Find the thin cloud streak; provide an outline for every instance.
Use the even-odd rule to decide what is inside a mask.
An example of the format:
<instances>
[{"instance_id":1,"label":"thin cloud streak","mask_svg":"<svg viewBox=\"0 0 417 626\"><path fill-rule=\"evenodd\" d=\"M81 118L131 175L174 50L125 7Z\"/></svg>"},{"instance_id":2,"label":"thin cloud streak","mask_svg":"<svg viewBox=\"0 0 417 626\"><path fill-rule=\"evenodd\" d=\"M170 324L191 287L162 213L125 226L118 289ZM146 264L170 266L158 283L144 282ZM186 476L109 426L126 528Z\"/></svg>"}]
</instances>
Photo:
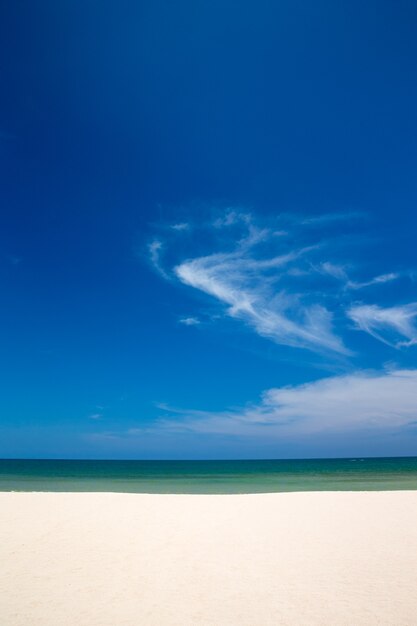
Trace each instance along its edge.
<instances>
[{"instance_id":1,"label":"thin cloud streak","mask_svg":"<svg viewBox=\"0 0 417 626\"><path fill-rule=\"evenodd\" d=\"M357 211L353 211L349 212L339 212L323 214L303 219L301 223L304 225L315 225L319 226L323 224L334 222L354 220L359 219L363 219L367 217L366 213Z\"/></svg>"},{"instance_id":2,"label":"thin cloud streak","mask_svg":"<svg viewBox=\"0 0 417 626\"><path fill-rule=\"evenodd\" d=\"M195 317L187 317L183 318L180 318L179 321L182 324L188 326L195 326L200 324L201 323L199 319Z\"/></svg>"},{"instance_id":3,"label":"thin cloud streak","mask_svg":"<svg viewBox=\"0 0 417 626\"><path fill-rule=\"evenodd\" d=\"M409 346L417 343L417 327L415 321L417 314L417 303L411 303L406 305L383 308L376 305L362 305L352 306L347 312L348 317L355 322L357 328L369 334L378 340L392 347L399 348L405 346ZM404 340L398 340L398 335L403 336Z\"/></svg>"},{"instance_id":4,"label":"thin cloud streak","mask_svg":"<svg viewBox=\"0 0 417 626\"><path fill-rule=\"evenodd\" d=\"M332 277L344 283L344 288L346 289L359 290L373 285L382 284L398 279L401 276L397 273L392 272L384 274L378 275L371 279L366 281L354 281L350 279L346 270L345 267L327 261L322 263L316 270L322 273Z\"/></svg>"},{"instance_id":5,"label":"thin cloud streak","mask_svg":"<svg viewBox=\"0 0 417 626\"><path fill-rule=\"evenodd\" d=\"M169 276L162 266L160 261L161 253L163 246L162 241L155 239L150 243L148 247L150 260L153 266L164 279L169 279Z\"/></svg>"},{"instance_id":6,"label":"thin cloud streak","mask_svg":"<svg viewBox=\"0 0 417 626\"><path fill-rule=\"evenodd\" d=\"M171 229L177 231L177 232L186 231L190 229L190 227L189 223L185 222L180 222L182 223L178 223L171 225Z\"/></svg>"}]
</instances>

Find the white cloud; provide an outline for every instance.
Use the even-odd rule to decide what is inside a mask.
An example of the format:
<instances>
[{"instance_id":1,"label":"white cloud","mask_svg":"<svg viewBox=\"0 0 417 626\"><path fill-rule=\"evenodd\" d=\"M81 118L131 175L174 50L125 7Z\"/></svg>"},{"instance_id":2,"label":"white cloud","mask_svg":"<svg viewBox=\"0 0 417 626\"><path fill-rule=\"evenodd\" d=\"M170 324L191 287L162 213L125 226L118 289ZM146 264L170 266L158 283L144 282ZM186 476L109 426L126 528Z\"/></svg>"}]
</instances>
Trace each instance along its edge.
<instances>
[{"instance_id":1,"label":"white cloud","mask_svg":"<svg viewBox=\"0 0 417 626\"><path fill-rule=\"evenodd\" d=\"M344 282L348 283L349 281L345 268L342 266L327 261L320 264L319 269L322 273L326 274L338 280L344 281Z\"/></svg>"},{"instance_id":2,"label":"white cloud","mask_svg":"<svg viewBox=\"0 0 417 626\"><path fill-rule=\"evenodd\" d=\"M103 417L102 413L94 413L89 415L89 419L98 420L102 418Z\"/></svg>"},{"instance_id":3,"label":"white cloud","mask_svg":"<svg viewBox=\"0 0 417 626\"><path fill-rule=\"evenodd\" d=\"M356 290L378 284L384 284L399 278L399 274L393 272L379 275L369 280L360 282L361 281L356 281L350 280L345 267L331 262L326 261L322 263L315 269L321 273L326 274L344 283L344 288L349 289Z\"/></svg>"},{"instance_id":4,"label":"white cloud","mask_svg":"<svg viewBox=\"0 0 417 626\"><path fill-rule=\"evenodd\" d=\"M179 232L189 230L190 228L190 227L189 223L183 222L179 223L178 223L171 225L171 229L172 229Z\"/></svg>"},{"instance_id":5,"label":"white cloud","mask_svg":"<svg viewBox=\"0 0 417 626\"><path fill-rule=\"evenodd\" d=\"M297 347L301 347L316 351L332 351L343 354L349 353L341 341L332 331L332 314L320 304L305 304L300 296L276 291L275 284L286 266L314 248L310 246L281 255L255 258L252 254L253 247L268 238L270 232L251 227L247 238L243 239L232 252L213 254L188 260L176 266L174 272L181 282L210 295L227 306L228 316L244 321L260 335L271 339L277 343Z\"/></svg>"},{"instance_id":6,"label":"white cloud","mask_svg":"<svg viewBox=\"0 0 417 626\"><path fill-rule=\"evenodd\" d=\"M351 374L327 378L301 385L271 389L264 393L259 404L235 410L222 412L186 411L176 416L175 420L164 417L159 419L154 428L159 431L186 432L253 437L263 437L290 438L294 435L309 435L329 433L345 433L355 431L384 430L389 431L415 424L417 419L417 370L395 370L390 372L374 373L358 372Z\"/></svg>"},{"instance_id":7,"label":"white cloud","mask_svg":"<svg viewBox=\"0 0 417 626\"><path fill-rule=\"evenodd\" d=\"M417 315L417 303L411 303L405 305L383 308L376 305L362 305L352 306L347 312L348 317L353 320L359 329L368 333L377 339L385 343L394 347L398 347L410 345L417 343L417 327L415 323L415 319ZM399 341L398 334L405 339Z\"/></svg>"},{"instance_id":8,"label":"white cloud","mask_svg":"<svg viewBox=\"0 0 417 626\"><path fill-rule=\"evenodd\" d=\"M213 225L216 228L221 228L226 227L233 226L241 222L248 225L251 221L251 214L247 212L229 209L224 214L224 215L214 220Z\"/></svg>"},{"instance_id":9,"label":"white cloud","mask_svg":"<svg viewBox=\"0 0 417 626\"><path fill-rule=\"evenodd\" d=\"M155 239L148 245L150 260L152 264L159 274L165 278L168 278L168 275L161 265L160 261L161 253L163 246L162 241Z\"/></svg>"},{"instance_id":10,"label":"white cloud","mask_svg":"<svg viewBox=\"0 0 417 626\"><path fill-rule=\"evenodd\" d=\"M198 325L201 323L199 319L195 317L186 317L184 318L180 318L179 321L180 323L185 325L188 326L193 326Z\"/></svg>"},{"instance_id":11,"label":"white cloud","mask_svg":"<svg viewBox=\"0 0 417 626\"><path fill-rule=\"evenodd\" d=\"M352 289L361 289L370 286L378 284L383 284L399 278L399 274L391 272L386 274L379 275L368 281L362 282L348 281L345 287Z\"/></svg>"},{"instance_id":12,"label":"white cloud","mask_svg":"<svg viewBox=\"0 0 417 626\"><path fill-rule=\"evenodd\" d=\"M280 344L328 354L351 355L340 336L343 331L340 316L335 319L339 323L338 333L334 329L334 312L348 309L347 314L359 327L394 348L417 342L417 331L414 325L415 306L382 308L376 305L358 306L347 305L348 293L375 285L383 285L398 278L399 274L392 272L377 275L370 279L363 279L359 268L354 265L359 279L352 280L348 273L351 263L341 263L333 259L317 260L324 250L329 251L328 243L289 247L291 239L281 237L289 231L276 230L277 223L286 220L281 215L273 222L269 221L270 228L257 227L256 216L240 209L228 209L213 222L203 221L197 229L196 239L181 242L182 257L175 265L172 260L177 250L172 246L162 261L165 244L172 241L175 232L189 229L189 222L178 222L170 226L171 236L165 243L157 238L148 245L150 261L161 276L168 280L176 277L184 284L207 294L224 306L226 315L243 322L259 335ZM291 218L299 241L314 244L315 229L305 228L309 224L322 224L322 231L328 222L364 217L361 213L337 213L318 216L307 219ZM193 252L199 243L212 246L207 254L184 257L184 246L189 246ZM341 286L332 286L329 281L309 280L314 273L329 276L339 282ZM185 317L179 321L187 326L199 323L197 318ZM207 236L199 238L203 229L208 230ZM394 331L401 338L391 339Z\"/></svg>"}]
</instances>

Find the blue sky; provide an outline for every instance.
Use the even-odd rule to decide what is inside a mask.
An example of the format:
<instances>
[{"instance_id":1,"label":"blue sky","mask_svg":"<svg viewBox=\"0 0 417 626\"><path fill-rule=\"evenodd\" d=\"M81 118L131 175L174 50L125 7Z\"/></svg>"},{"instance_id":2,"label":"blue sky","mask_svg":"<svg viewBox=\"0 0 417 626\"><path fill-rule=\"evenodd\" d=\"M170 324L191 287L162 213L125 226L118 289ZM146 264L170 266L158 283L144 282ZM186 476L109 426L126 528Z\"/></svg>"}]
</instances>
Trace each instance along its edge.
<instances>
[{"instance_id":1,"label":"blue sky","mask_svg":"<svg viewBox=\"0 0 417 626\"><path fill-rule=\"evenodd\" d=\"M415 250L417 182L417 10L414 2L202 1L86 2L25 1L1 5L0 200L0 377L0 456L90 458L274 458L417 454L417 255Z\"/></svg>"}]
</instances>

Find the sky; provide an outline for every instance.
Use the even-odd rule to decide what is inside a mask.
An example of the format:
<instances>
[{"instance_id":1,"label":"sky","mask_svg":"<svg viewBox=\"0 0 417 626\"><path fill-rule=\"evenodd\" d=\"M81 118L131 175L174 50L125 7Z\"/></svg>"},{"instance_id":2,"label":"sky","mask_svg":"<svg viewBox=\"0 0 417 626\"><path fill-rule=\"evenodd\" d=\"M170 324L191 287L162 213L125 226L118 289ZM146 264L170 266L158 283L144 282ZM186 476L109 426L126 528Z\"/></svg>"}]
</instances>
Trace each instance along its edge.
<instances>
[{"instance_id":1,"label":"sky","mask_svg":"<svg viewBox=\"0 0 417 626\"><path fill-rule=\"evenodd\" d=\"M22 0L0 4L0 162L0 457L117 459L282 458L417 455L417 174L417 7L413 1L263 0L151 0L111 2L107 0Z\"/></svg>"}]
</instances>

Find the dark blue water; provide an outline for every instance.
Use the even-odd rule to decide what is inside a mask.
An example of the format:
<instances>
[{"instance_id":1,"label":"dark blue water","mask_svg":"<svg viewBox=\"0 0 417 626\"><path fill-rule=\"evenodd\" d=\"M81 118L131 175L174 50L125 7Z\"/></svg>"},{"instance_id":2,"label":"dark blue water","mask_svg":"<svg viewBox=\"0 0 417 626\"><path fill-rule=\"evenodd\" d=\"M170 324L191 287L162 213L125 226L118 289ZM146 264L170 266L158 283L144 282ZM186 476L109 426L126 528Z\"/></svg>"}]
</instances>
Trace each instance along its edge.
<instances>
[{"instance_id":1,"label":"dark blue water","mask_svg":"<svg viewBox=\"0 0 417 626\"><path fill-rule=\"evenodd\" d=\"M284 492L295 491L325 491L394 490L417 489L417 457L397 458L294 460L194 461L90 461L68 460L0 460L0 491L126 492L141 493L190 493L211 494Z\"/></svg>"}]
</instances>

